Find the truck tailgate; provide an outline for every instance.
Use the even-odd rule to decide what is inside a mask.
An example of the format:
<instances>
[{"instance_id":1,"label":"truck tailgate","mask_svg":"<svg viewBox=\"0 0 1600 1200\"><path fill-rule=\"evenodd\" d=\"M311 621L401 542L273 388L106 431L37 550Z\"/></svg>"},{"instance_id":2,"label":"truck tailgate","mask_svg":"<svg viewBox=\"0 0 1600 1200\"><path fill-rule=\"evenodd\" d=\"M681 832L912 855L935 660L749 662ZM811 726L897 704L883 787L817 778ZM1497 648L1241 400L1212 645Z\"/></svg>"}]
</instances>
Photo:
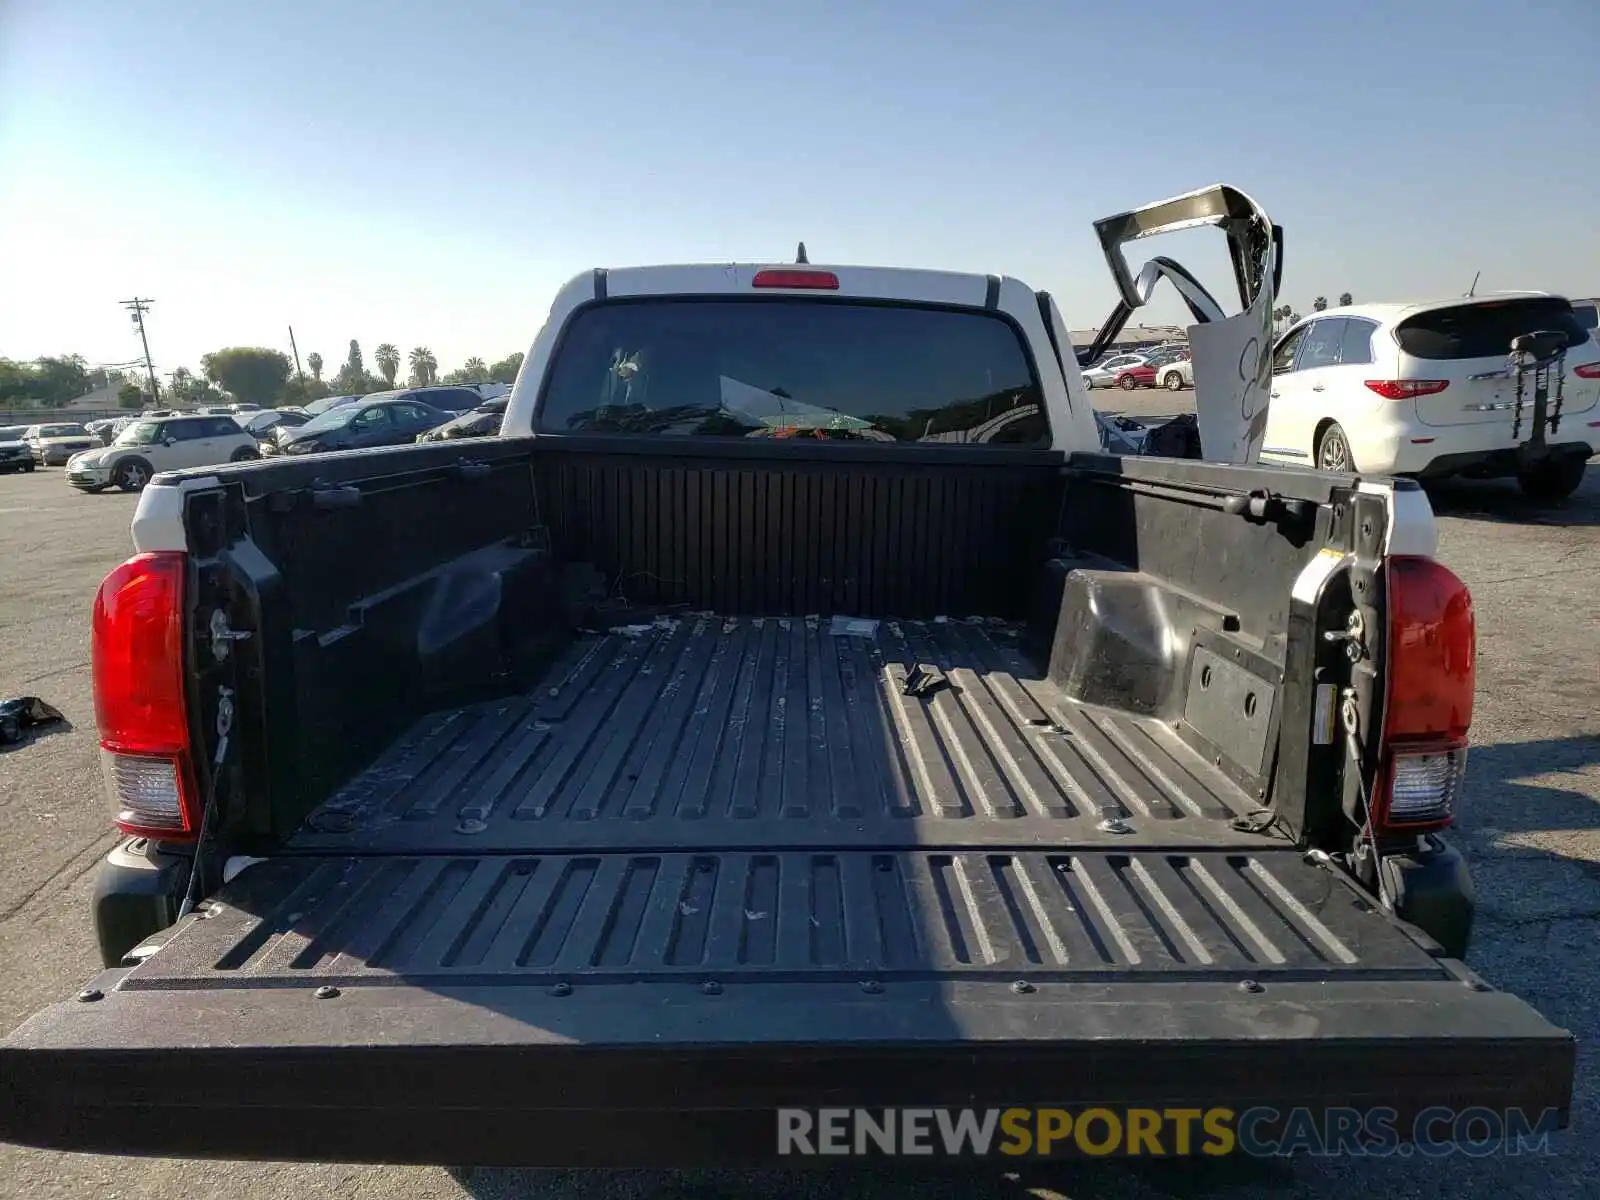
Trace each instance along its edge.
<instances>
[{"instance_id":1,"label":"truck tailgate","mask_svg":"<svg viewBox=\"0 0 1600 1200\"><path fill-rule=\"evenodd\" d=\"M635 1166L760 1160L775 1154L775 1107L1081 1104L1152 1106L1390 1106L1403 1116L1436 1105L1568 1111L1574 1042L1512 996L1493 990L1294 850L1074 852L991 847L893 851L717 851L285 858L250 866L136 966L109 971L79 997L41 1012L0 1043L0 1137L36 1145L115 1152L269 1158Z\"/></svg>"}]
</instances>

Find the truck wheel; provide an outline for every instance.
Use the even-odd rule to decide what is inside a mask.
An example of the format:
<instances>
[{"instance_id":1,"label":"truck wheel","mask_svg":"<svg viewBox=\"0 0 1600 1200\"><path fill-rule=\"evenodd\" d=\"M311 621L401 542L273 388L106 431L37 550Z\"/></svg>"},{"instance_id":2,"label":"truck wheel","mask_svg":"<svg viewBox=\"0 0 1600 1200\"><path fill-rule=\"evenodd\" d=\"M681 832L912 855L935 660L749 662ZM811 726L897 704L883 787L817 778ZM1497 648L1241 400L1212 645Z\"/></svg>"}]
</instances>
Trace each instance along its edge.
<instances>
[{"instance_id":1,"label":"truck wheel","mask_svg":"<svg viewBox=\"0 0 1600 1200\"><path fill-rule=\"evenodd\" d=\"M1172 371L1167 374L1164 381L1164 385L1166 390L1174 392L1181 391L1184 385L1183 379L1180 373L1176 371Z\"/></svg>"},{"instance_id":2,"label":"truck wheel","mask_svg":"<svg viewBox=\"0 0 1600 1200\"><path fill-rule=\"evenodd\" d=\"M1316 468L1327 471L1348 472L1354 470L1353 457L1345 434L1339 424L1335 423L1328 426L1318 443L1316 457Z\"/></svg>"},{"instance_id":3,"label":"truck wheel","mask_svg":"<svg viewBox=\"0 0 1600 1200\"><path fill-rule=\"evenodd\" d=\"M152 470L145 460L137 458L129 458L119 463L113 474L113 481L123 492L139 492L146 486L152 475Z\"/></svg>"},{"instance_id":4,"label":"truck wheel","mask_svg":"<svg viewBox=\"0 0 1600 1200\"><path fill-rule=\"evenodd\" d=\"M1525 496L1536 503L1553 504L1566 499L1580 486L1586 469L1587 460L1577 455L1567 455L1559 458L1547 458L1523 470L1518 476L1519 487Z\"/></svg>"},{"instance_id":5,"label":"truck wheel","mask_svg":"<svg viewBox=\"0 0 1600 1200\"><path fill-rule=\"evenodd\" d=\"M1137 378L1130 374L1122 377L1118 382L1118 386L1127 391L1135 390L1139 385Z\"/></svg>"}]
</instances>

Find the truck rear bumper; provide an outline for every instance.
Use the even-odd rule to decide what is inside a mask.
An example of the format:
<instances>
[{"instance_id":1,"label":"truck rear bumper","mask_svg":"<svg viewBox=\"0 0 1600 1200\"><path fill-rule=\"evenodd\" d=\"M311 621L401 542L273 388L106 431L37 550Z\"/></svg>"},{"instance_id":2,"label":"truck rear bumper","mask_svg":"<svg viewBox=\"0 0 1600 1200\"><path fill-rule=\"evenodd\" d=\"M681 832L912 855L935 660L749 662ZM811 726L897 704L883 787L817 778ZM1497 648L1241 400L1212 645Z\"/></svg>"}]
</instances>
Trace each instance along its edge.
<instances>
[{"instance_id":1,"label":"truck rear bumper","mask_svg":"<svg viewBox=\"0 0 1600 1200\"><path fill-rule=\"evenodd\" d=\"M39 1014L0 1045L0 1137L34 1146L102 1152L239 1158L565 1166L652 1167L754 1163L778 1159L778 1108L1165 1108L1390 1109L1399 1140L1408 1140L1415 1115L1433 1107L1522 1110L1528 1127L1566 1125L1574 1065L1574 1041L1513 997L1465 981L1370 981L1035 983L821 983L587 985L532 988L369 986L335 989L275 987L241 997L232 992L115 991L118 970L94 984L102 999L69 1001Z\"/></svg>"}]
</instances>

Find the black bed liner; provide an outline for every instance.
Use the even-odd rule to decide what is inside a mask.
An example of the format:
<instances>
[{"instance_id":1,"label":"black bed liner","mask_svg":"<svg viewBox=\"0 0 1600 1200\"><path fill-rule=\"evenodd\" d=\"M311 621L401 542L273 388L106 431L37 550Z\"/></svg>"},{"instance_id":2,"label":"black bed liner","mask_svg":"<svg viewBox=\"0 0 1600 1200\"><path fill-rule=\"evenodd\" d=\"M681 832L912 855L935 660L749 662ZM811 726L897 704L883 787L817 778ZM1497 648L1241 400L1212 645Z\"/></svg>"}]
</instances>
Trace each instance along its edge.
<instances>
[{"instance_id":1,"label":"black bed liner","mask_svg":"<svg viewBox=\"0 0 1600 1200\"><path fill-rule=\"evenodd\" d=\"M1069 702L1018 649L1018 627L988 620L870 623L862 633L828 618L741 619L699 614L581 637L529 695L431 714L313 813L290 847L298 851L415 853L579 849L763 849L990 845L1222 847L1274 844L1273 836L1231 828L1256 802L1187 747L1162 722Z\"/></svg>"},{"instance_id":2,"label":"black bed liner","mask_svg":"<svg viewBox=\"0 0 1600 1200\"><path fill-rule=\"evenodd\" d=\"M986 622L879 623L870 633L834 633L831 620L736 620L706 615L581 637L530 694L431 715L314 814L285 854L255 863L72 1000L46 1008L0 1042L0 1137L32 1145L120 1153L365 1161L638 1167L772 1162L776 1106L1064 1106L1394 1108L1398 1130L1433 1105L1515 1107L1564 1125L1570 1108L1575 1043L1515 997L1491 989L1422 933L1379 910L1352 882L1273 835L1232 827L1254 804L1156 721L1071 703L1017 649L1015 627Z\"/></svg>"}]
</instances>

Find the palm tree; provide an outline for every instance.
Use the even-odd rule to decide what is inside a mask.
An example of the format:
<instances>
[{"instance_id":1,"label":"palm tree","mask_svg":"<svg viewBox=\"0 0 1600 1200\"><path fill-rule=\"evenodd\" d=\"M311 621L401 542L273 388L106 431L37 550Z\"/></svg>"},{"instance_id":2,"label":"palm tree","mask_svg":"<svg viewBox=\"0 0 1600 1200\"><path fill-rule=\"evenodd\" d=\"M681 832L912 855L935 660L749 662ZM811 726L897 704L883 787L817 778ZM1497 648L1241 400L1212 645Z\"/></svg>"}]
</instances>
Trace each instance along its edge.
<instances>
[{"instance_id":1,"label":"palm tree","mask_svg":"<svg viewBox=\"0 0 1600 1200\"><path fill-rule=\"evenodd\" d=\"M322 371L324 366L324 361L320 353L312 352L308 356L306 361L315 381L320 384Z\"/></svg>"},{"instance_id":2,"label":"palm tree","mask_svg":"<svg viewBox=\"0 0 1600 1200\"><path fill-rule=\"evenodd\" d=\"M466 361L461 369L464 376L471 382L482 382L487 380L488 374L487 366L481 357L473 356Z\"/></svg>"},{"instance_id":3,"label":"palm tree","mask_svg":"<svg viewBox=\"0 0 1600 1200\"><path fill-rule=\"evenodd\" d=\"M1353 304L1353 294L1347 291L1341 293L1338 300L1339 306L1349 306Z\"/></svg>"},{"instance_id":4,"label":"palm tree","mask_svg":"<svg viewBox=\"0 0 1600 1200\"><path fill-rule=\"evenodd\" d=\"M1313 306L1313 311L1320 312L1326 310L1328 306L1328 302L1326 296L1318 296L1314 299Z\"/></svg>"},{"instance_id":5,"label":"palm tree","mask_svg":"<svg viewBox=\"0 0 1600 1200\"><path fill-rule=\"evenodd\" d=\"M396 347L388 342L378 345L374 353L375 362L388 387L393 388L400 362L400 354Z\"/></svg>"},{"instance_id":6,"label":"palm tree","mask_svg":"<svg viewBox=\"0 0 1600 1200\"><path fill-rule=\"evenodd\" d=\"M408 357L411 374L410 382L414 386L425 386L433 383L437 370L437 361L430 349L419 345L411 350Z\"/></svg>"}]
</instances>

